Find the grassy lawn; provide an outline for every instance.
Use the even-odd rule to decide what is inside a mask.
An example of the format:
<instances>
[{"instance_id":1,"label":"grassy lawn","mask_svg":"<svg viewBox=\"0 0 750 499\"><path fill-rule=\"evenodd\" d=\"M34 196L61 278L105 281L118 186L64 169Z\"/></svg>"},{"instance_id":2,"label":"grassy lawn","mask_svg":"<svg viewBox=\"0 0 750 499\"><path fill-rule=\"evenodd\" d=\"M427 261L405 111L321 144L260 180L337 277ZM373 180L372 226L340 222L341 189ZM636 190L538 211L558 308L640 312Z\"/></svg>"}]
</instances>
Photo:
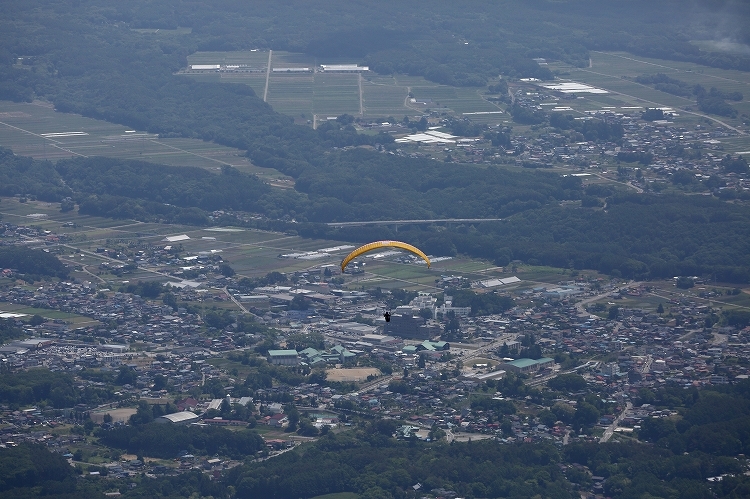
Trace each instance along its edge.
<instances>
[{"instance_id":1,"label":"grassy lawn","mask_svg":"<svg viewBox=\"0 0 750 499\"><path fill-rule=\"evenodd\" d=\"M63 320L72 326L77 327L81 325L92 326L98 325L98 322L90 318L70 313L60 311L41 308L29 307L21 304L1 303L0 308L3 312L9 312L30 315L28 316L39 315L50 320Z\"/></svg>"},{"instance_id":2,"label":"grassy lawn","mask_svg":"<svg viewBox=\"0 0 750 499\"><path fill-rule=\"evenodd\" d=\"M220 369L224 370L237 380L240 385L251 372L257 372L257 368L250 367L239 362L235 362L225 358L222 357L218 358L214 358L207 360L207 363ZM233 372L237 372L237 374L232 374Z\"/></svg>"}]
</instances>

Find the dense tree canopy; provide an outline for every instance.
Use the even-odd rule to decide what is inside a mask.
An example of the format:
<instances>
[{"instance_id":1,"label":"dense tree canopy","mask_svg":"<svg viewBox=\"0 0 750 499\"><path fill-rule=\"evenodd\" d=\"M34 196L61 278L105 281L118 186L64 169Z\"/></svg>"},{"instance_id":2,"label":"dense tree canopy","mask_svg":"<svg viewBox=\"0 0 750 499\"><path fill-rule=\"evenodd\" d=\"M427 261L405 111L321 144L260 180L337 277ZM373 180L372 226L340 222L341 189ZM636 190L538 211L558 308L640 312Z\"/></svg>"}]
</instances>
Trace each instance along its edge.
<instances>
[{"instance_id":1,"label":"dense tree canopy","mask_svg":"<svg viewBox=\"0 0 750 499\"><path fill-rule=\"evenodd\" d=\"M6 497L37 497L40 492L44 495L52 495L61 494L72 493L76 490L75 475L74 470L60 454L51 453L41 444L25 443L16 447L3 448L0 452L0 492Z\"/></svg>"},{"instance_id":2,"label":"dense tree canopy","mask_svg":"<svg viewBox=\"0 0 750 499\"><path fill-rule=\"evenodd\" d=\"M76 385L72 376L68 374L54 373L45 368L39 368L15 373L4 373L0 378L0 403L17 406L45 403L56 408L69 408L79 403L87 403L96 404L109 399L112 394L101 389L92 387L81 388Z\"/></svg>"},{"instance_id":3,"label":"dense tree canopy","mask_svg":"<svg viewBox=\"0 0 750 499\"><path fill-rule=\"evenodd\" d=\"M420 482L426 491L444 488L468 497L531 497L538 493L557 498L575 497L555 462L559 459L553 446L500 446L488 440L450 446L398 443L385 434L392 430L387 428L385 432L371 431L369 441L359 442L349 437L330 434L314 446L307 448L303 454L289 453L272 460L235 469L228 480L236 486L238 497L298 498L345 491L357 492L367 497L403 497L405 491Z\"/></svg>"},{"instance_id":4,"label":"dense tree canopy","mask_svg":"<svg viewBox=\"0 0 750 499\"><path fill-rule=\"evenodd\" d=\"M218 452L239 459L255 453L264 447L264 441L256 432L247 430L233 431L218 427L181 426L170 424L149 423L135 426L120 427L109 430L100 430L97 434L101 441L110 446L125 450L131 453L168 459L175 458L182 451L203 455L212 455Z\"/></svg>"},{"instance_id":5,"label":"dense tree canopy","mask_svg":"<svg viewBox=\"0 0 750 499\"><path fill-rule=\"evenodd\" d=\"M15 270L23 274L29 274L37 276L51 276L63 278L67 276L69 272L68 268L55 256L42 250L37 250L24 247L12 246L0 247L0 268L6 268Z\"/></svg>"}]
</instances>

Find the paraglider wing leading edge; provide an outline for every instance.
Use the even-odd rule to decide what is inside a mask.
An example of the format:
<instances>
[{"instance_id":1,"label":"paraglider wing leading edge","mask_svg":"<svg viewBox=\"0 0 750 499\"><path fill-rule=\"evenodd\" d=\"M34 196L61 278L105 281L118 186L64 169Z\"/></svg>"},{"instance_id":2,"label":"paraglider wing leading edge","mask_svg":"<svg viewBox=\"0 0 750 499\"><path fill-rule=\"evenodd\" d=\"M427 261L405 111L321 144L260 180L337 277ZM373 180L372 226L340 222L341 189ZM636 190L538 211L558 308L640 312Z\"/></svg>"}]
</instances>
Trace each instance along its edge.
<instances>
[{"instance_id":1,"label":"paraglider wing leading edge","mask_svg":"<svg viewBox=\"0 0 750 499\"><path fill-rule=\"evenodd\" d=\"M354 250L342 260L340 268L341 267L342 273L345 268L352 260L365 253L378 249L387 247L400 248L411 252L422 258L426 263L428 268L430 267L431 263L428 257L420 250L414 246L404 242L385 240L383 241L377 241L362 246Z\"/></svg>"}]
</instances>

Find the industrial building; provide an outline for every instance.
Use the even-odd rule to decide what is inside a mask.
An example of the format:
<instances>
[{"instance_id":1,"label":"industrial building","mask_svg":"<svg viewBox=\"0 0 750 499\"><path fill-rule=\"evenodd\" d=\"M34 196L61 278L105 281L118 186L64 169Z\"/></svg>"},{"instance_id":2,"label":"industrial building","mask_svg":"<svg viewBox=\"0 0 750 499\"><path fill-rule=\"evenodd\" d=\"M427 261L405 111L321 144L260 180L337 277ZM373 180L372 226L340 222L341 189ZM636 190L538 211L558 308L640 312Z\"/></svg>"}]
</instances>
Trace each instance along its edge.
<instances>
[{"instance_id":1,"label":"industrial building","mask_svg":"<svg viewBox=\"0 0 750 499\"><path fill-rule=\"evenodd\" d=\"M500 366L505 370L518 374L519 373L529 373L534 372L547 367L551 367L554 363L554 359L544 357L537 360L526 358L517 359L512 361L505 362Z\"/></svg>"},{"instance_id":2,"label":"industrial building","mask_svg":"<svg viewBox=\"0 0 750 499\"><path fill-rule=\"evenodd\" d=\"M271 72L278 73L284 72L291 73L308 73L312 72L312 69L308 67L274 67Z\"/></svg>"},{"instance_id":3,"label":"industrial building","mask_svg":"<svg viewBox=\"0 0 750 499\"><path fill-rule=\"evenodd\" d=\"M356 64L337 64L335 65L320 65L321 71L324 72L345 72L350 73L370 71L368 66L360 66Z\"/></svg>"},{"instance_id":4,"label":"industrial building","mask_svg":"<svg viewBox=\"0 0 750 499\"><path fill-rule=\"evenodd\" d=\"M549 289L543 292L542 296L546 298L557 299L564 299L582 293L581 289L579 287L571 286L562 286L555 288Z\"/></svg>"},{"instance_id":5,"label":"industrial building","mask_svg":"<svg viewBox=\"0 0 750 499\"><path fill-rule=\"evenodd\" d=\"M267 295L238 295L237 297L241 303L247 304L254 307L267 309L270 308L270 297Z\"/></svg>"},{"instance_id":6,"label":"industrial building","mask_svg":"<svg viewBox=\"0 0 750 499\"><path fill-rule=\"evenodd\" d=\"M29 339L16 341L11 343L10 346L15 347L23 348L29 350L38 350L52 345L55 343L54 340L47 338L31 338Z\"/></svg>"},{"instance_id":7,"label":"industrial building","mask_svg":"<svg viewBox=\"0 0 750 499\"><path fill-rule=\"evenodd\" d=\"M502 370L498 370L496 371L492 371L485 373L470 372L461 374L461 380L481 382L492 380L498 380L504 378L506 371Z\"/></svg>"}]
</instances>

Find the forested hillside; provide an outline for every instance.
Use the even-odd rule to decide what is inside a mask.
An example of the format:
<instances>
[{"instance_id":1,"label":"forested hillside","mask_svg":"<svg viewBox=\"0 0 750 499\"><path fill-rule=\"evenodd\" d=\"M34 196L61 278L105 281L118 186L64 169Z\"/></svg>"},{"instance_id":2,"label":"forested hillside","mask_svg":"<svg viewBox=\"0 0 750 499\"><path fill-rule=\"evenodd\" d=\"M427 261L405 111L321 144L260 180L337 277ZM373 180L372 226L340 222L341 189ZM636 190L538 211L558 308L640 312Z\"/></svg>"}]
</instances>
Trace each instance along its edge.
<instances>
[{"instance_id":1,"label":"forested hillside","mask_svg":"<svg viewBox=\"0 0 750 499\"><path fill-rule=\"evenodd\" d=\"M418 442L399 442L389 437L398 424L388 420L370 424L355 436L329 434L314 445L274 459L233 469L227 482L236 488L238 497L272 497L280 499L313 496L332 492L353 491L364 497L408 497L408 490L417 483L423 491L449 490L466 497L577 497L574 486L590 487L593 478L603 482L603 493L612 498L673 497L705 498L716 497L745 497L750 490L750 480L742 474L743 466L733 456L747 451L749 411L747 383L726 389L705 390L665 388L656 393L641 391L642 399L674 409L680 415L670 418L648 418L637 436L655 444L631 443L576 443L560 449L542 444L499 445L491 441L444 444L426 444ZM707 478L725 475L720 484L711 488Z\"/></svg>"},{"instance_id":2,"label":"forested hillside","mask_svg":"<svg viewBox=\"0 0 750 499\"><path fill-rule=\"evenodd\" d=\"M397 427L395 422L384 421L374 425L367 436L362 435L360 439L332 434L300 453L291 453L269 461L236 469L229 475L229 482L235 485L238 497L299 498L345 491L355 491L366 497L406 497L406 491L419 483L425 490L446 489L468 497L532 497L543 492L545 497L571 498L576 496L557 464L561 458L553 446L500 446L490 441L473 442L468 444L442 445L397 442L389 436Z\"/></svg>"},{"instance_id":3,"label":"forested hillside","mask_svg":"<svg viewBox=\"0 0 750 499\"><path fill-rule=\"evenodd\" d=\"M82 497L82 494L97 497L102 496L96 491L87 491L87 486L77 487L74 469L68 464L67 460L58 454L50 453L42 444L24 444L17 447L2 448L0 452L0 492L4 497L15 498L27 498L43 496L66 498Z\"/></svg>"}]
</instances>

